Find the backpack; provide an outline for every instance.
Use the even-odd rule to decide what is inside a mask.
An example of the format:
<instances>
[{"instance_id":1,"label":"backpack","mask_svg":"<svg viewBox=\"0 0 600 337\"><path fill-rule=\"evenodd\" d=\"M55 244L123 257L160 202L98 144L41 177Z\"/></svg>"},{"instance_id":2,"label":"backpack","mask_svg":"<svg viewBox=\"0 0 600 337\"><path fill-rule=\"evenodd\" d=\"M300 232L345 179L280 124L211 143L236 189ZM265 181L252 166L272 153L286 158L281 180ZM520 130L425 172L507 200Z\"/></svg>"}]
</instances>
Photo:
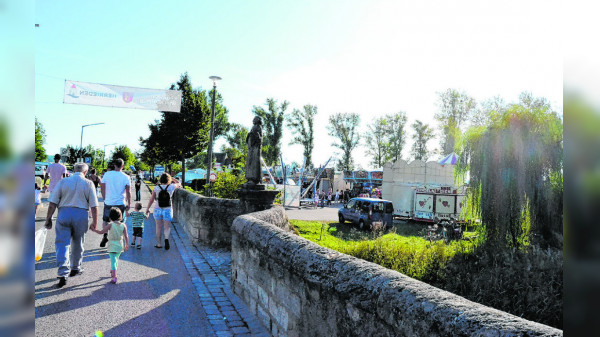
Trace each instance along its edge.
<instances>
[{"instance_id":1,"label":"backpack","mask_svg":"<svg viewBox=\"0 0 600 337\"><path fill-rule=\"evenodd\" d=\"M157 199L158 201L158 206L162 208L165 207L171 207L171 198L169 193L168 192L168 188L170 184L168 184L164 190L159 184L158 186L160 189Z\"/></svg>"}]
</instances>

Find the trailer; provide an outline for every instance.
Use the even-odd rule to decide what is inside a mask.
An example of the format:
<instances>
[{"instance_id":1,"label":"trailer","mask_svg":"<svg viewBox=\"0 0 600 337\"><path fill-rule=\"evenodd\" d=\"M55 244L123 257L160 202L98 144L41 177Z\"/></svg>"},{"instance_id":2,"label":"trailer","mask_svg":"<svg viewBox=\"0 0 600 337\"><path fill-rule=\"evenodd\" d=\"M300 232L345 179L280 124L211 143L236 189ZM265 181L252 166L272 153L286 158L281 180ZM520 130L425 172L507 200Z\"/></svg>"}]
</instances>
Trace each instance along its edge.
<instances>
[{"instance_id":1,"label":"trailer","mask_svg":"<svg viewBox=\"0 0 600 337\"><path fill-rule=\"evenodd\" d=\"M452 186L429 184L428 185L412 183L398 183L393 186L394 194L385 193L385 185L384 188L384 198L393 202L394 208L394 217L407 220L410 219L418 221L433 222L436 218L441 220L453 218L458 220L462 210L465 194L463 190Z\"/></svg>"}]
</instances>

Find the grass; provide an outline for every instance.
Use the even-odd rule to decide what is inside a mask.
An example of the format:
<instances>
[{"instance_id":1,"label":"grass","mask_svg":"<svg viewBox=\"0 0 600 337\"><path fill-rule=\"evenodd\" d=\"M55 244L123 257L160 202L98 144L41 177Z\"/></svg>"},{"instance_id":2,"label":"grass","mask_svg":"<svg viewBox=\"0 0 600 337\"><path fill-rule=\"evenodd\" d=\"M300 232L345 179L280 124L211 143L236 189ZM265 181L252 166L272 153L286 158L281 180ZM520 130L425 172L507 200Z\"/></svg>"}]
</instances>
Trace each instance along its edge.
<instances>
[{"instance_id":1,"label":"grass","mask_svg":"<svg viewBox=\"0 0 600 337\"><path fill-rule=\"evenodd\" d=\"M432 243L424 238L423 231L428 225L413 223L396 223L391 230L383 232L362 231L347 223L289 220L301 236L322 246L359 258L367 260L454 293L476 302L499 309L530 320L562 329L562 295L563 291L562 272L562 251L543 250L533 247L523 250L512 249L490 250L482 245L483 235L473 240L453 241L447 244L440 240ZM475 236L477 232L465 232L465 237Z\"/></svg>"},{"instance_id":2,"label":"grass","mask_svg":"<svg viewBox=\"0 0 600 337\"><path fill-rule=\"evenodd\" d=\"M153 182L146 180L144 181L146 185L150 188L150 189L152 192L155 187L157 185L153 183Z\"/></svg>"},{"instance_id":3,"label":"grass","mask_svg":"<svg viewBox=\"0 0 600 337\"><path fill-rule=\"evenodd\" d=\"M420 236L425 225L413 223L402 223L394 225L390 230L383 232L362 231L355 228L349 223L341 224L335 222L329 223L313 221L290 220L291 224L297 229L301 236L322 246L381 265L386 268L395 270L414 278L425 281L434 281L439 279L447 263L458 253L468 254L473 251L475 243L464 241L454 241L447 244L442 241L430 242Z\"/></svg>"}]
</instances>

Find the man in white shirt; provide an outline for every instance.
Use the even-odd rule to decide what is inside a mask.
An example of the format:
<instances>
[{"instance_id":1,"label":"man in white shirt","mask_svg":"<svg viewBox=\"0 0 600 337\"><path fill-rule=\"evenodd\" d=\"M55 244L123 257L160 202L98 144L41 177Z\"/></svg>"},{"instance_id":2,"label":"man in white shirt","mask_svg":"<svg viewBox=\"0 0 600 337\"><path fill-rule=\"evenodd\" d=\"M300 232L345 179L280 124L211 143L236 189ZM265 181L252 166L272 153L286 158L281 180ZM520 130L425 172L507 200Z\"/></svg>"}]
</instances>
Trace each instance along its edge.
<instances>
[{"instance_id":1,"label":"man in white shirt","mask_svg":"<svg viewBox=\"0 0 600 337\"><path fill-rule=\"evenodd\" d=\"M131 183L128 175L122 172L124 162L120 157L113 162L115 170L106 172L102 178L101 187L101 192L104 199L103 226L106 226L109 220L109 215L111 207L116 207L120 209L123 215L123 223L125 220L125 215L128 215L131 203L131 193L130 189ZM100 244L100 247L105 247L108 240L106 232ZM125 205L125 201L127 201L127 205Z\"/></svg>"}]
</instances>

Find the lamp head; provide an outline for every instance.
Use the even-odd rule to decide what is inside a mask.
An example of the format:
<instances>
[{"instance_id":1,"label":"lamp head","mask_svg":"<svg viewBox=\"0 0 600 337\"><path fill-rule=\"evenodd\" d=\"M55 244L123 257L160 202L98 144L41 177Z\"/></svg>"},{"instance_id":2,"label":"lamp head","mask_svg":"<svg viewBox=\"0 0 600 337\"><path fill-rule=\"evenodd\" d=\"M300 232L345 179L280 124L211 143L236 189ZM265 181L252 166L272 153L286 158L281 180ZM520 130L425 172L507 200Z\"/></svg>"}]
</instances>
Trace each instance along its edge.
<instances>
[{"instance_id":1,"label":"lamp head","mask_svg":"<svg viewBox=\"0 0 600 337\"><path fill-rule=\"evenodd\" d=\"M209 79L211 79L213 81L213 85L216 86L216 82L222 79L221 77L217 76L210 76Z\"/></svg>"}]
</instances>

